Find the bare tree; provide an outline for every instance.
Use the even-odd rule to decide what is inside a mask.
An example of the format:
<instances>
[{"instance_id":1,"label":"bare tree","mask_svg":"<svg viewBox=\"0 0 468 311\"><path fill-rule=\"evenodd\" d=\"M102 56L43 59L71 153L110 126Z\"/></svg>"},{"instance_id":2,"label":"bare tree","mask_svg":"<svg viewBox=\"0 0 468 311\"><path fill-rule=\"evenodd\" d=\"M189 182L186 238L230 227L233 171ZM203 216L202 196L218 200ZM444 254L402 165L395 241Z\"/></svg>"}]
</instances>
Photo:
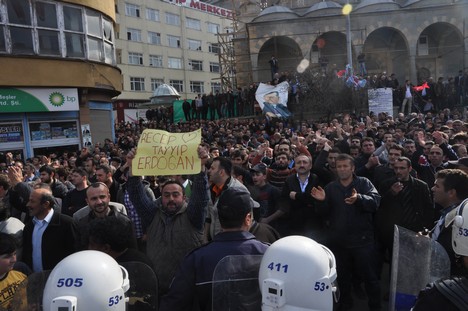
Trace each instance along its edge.
<instances>
[{"instance_id":1,"label":"bare tree","mask_svg":"<svg viewBox=\"0 0 468 311\"><path fill-rule=\"evenodd\" d=\"M336 113L351 112L355 112L357 105L357 99L353 89L347 86L342 78L338 78L336 74L332 72L324 72L319 68L308 68L302 73L297 73L297 78L300 84L301 93L300 100L300 106L295 112L301 112L301 120L306 112L309 116L311 112L316 117L321 117L326 116L327 120L331 120Z\"/></svg>"}]
</instances>

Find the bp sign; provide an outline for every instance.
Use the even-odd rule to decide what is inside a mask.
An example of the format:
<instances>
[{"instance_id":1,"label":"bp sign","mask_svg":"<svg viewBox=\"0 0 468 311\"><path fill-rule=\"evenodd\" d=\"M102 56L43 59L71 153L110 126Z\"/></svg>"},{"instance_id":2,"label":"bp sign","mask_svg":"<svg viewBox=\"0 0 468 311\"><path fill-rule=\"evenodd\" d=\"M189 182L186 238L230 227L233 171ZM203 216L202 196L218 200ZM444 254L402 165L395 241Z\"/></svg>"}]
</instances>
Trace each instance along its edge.
<instances>
[{"instance_id":1,"label":"bp sign","mask_svg":"<svg viewBox=\"0 0 468 311\"><path fill-rule=\"evenodd\" d=\"M0 112L4 113L13 112L42 112L65 111L78 111L79 109L78 90L73 88L50 89L28 88L0 88Z\"/></svg>"}]
</instances>

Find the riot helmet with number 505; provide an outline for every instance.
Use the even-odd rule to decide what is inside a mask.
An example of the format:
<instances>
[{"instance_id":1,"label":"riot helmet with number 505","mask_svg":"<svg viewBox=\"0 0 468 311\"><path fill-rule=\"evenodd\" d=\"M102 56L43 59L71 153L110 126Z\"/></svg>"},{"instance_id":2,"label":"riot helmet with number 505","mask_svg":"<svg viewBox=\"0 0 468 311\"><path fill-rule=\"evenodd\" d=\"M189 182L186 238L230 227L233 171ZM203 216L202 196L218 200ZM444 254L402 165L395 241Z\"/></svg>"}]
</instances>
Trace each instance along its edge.
<instances>
[{"instance_id":1,"label":"riot helmet with number 505","mask_svg":"<svg viewBox=\"0 0 468 311\"><path fill-rule=\"evenodd\" d=\"M126 310L126 300L125 293L129 288L128 272L122 267L110 256L102 252L89 250L75 253L63 259L52 271L48 279L44 290L43 303L43 311L104 311L109 310L118 311L122 311Z\"/></svg>"}]
</instances>

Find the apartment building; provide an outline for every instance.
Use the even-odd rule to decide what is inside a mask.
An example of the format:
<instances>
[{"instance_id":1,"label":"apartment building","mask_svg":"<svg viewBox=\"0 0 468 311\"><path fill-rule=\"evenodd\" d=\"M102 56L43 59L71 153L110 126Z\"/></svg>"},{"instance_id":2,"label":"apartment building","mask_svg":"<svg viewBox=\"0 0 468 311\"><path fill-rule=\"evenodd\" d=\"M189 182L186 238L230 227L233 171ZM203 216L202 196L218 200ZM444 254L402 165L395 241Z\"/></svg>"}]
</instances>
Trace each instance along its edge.
<instances>
[{"instance_id":1,"label":"apartment building","mask_svg":"<svg viewBox=\"0 0 468 311\"><path fill-rule=\"evenodd\" d=\"M0 155L9 152L24 159L40 154L58 153L78 150L82 147L112 137L114 128L112 98L120 94L122 85L120 69L116 66L114 37L115 15L115 0L74 0L60 1L38 0L0 0L0 67L2 71L0 78Z\"/></svg>"},{"instance_id":2,"label":"apartment building","mask_svg":"<svg viewBox=\"0 0 468 311\"><path fill-rule=\"evenodd\" d=\"M142 0L117 0L116 7L117 35L116 39L117 53L117 64L123 75L123 91L116 99L114 103L115 109L131 109L135 110L139 103L149 102L154 90L163 83L171 85L178 91L182 98L193 98L199 93L208 93L220 89L220 67L218 53L219 49L217 32L232 32L232 20L228 18L232 12L228 10L197 1L180 1Z\"/></svg>"}]
</instances>

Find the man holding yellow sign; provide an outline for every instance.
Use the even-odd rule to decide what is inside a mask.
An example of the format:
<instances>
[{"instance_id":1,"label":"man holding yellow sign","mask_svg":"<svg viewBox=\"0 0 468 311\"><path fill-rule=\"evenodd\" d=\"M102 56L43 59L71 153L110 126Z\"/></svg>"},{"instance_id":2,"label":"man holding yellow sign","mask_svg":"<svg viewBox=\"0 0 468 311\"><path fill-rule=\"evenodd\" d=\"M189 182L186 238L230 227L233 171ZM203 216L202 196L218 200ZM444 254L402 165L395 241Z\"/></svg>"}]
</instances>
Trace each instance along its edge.
<instances>
[{"instance_id":1,"label":"man holding yellow sign","mask_svg":"<svg viewBox=\"0 0 468 311\"><path fill-rule=\"evenodd\" d=\"M178 181L170 180L161 186L161 197L154 201L149 198L146 193L140 177L133 176L128 179L127 186L129 196L143 222L143 226L147 236L147 249L146 253L152 262L154 270L159 280L159 296L165 295L180 263L186 254L203 243L203 227L206 215L206 206L209 200L208 187L205 165L209 157L209 151L204 147L199 145L201 138L200 130L189 133L175 134L157 130L145 130L142 135L138 147L138 154L133 150L128 153L126 162L131 163L129 172L133 175L155 175L196 174L193 179L191 200L187 202L183 187Z\"/></svg>"}]
</instances>

